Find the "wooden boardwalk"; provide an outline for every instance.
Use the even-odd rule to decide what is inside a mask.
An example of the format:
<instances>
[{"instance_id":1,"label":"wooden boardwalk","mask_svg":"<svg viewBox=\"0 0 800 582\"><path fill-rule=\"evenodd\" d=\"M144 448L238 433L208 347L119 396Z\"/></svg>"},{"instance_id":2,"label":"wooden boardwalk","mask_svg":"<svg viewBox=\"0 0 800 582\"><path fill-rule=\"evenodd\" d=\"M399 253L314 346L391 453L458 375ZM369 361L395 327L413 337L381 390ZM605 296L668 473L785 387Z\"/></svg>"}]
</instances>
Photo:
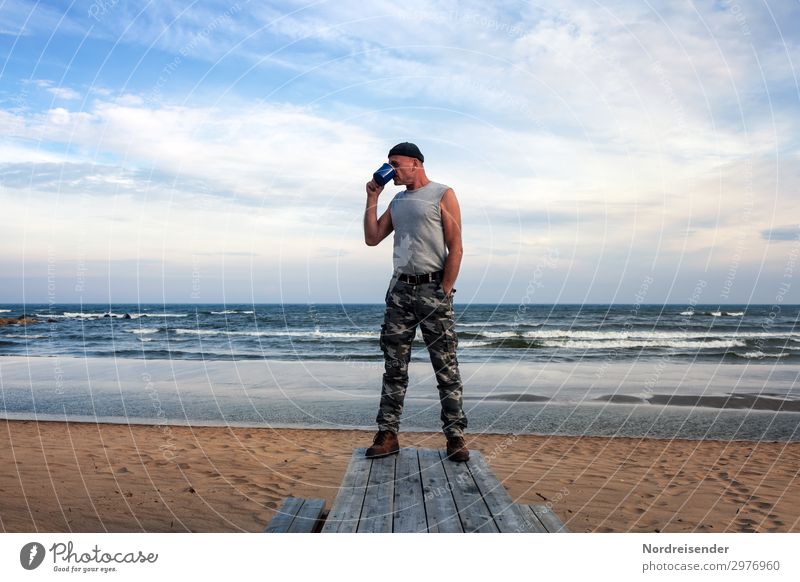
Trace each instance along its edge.
<instances>
[{"instance_id":1,"label":"wooden boardwalk","mask_svg":"<svg viewBox=\"0 0 800 582\"><path fill-rule=\"evenodd\" d=\"M479 451L471 450L468 463L456 463L446 459L442 450L403 448L399 454L377 459L366 459L364 447L355 450L335 501L322 528L322 533L345 532L543 532L563 532L567 531L556 515L545 506L529 506L515 504L489 467Z\"/></svg>"}]
</instances>

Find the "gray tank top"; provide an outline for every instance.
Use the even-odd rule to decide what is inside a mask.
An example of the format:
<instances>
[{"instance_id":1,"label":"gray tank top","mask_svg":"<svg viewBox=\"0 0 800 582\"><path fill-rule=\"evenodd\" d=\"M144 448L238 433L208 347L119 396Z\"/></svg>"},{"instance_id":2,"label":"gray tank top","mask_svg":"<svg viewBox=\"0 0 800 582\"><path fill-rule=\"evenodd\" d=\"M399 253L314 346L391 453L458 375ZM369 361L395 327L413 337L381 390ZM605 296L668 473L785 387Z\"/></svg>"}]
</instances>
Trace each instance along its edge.
<instances>
[{"instance_id":1,"label":"gray tank top","mask_svg":"<svg viewBox=\"0 0 800 582\"><path fill-rule=\"evenodd\" d=\"M394 274L422 274L443 270L447 254L440 208L441 199L449 187L435 182L430 182L417 190L406 190L397 194L390 203L389 208L394 229Z\"/></svg>"}]
</instances>

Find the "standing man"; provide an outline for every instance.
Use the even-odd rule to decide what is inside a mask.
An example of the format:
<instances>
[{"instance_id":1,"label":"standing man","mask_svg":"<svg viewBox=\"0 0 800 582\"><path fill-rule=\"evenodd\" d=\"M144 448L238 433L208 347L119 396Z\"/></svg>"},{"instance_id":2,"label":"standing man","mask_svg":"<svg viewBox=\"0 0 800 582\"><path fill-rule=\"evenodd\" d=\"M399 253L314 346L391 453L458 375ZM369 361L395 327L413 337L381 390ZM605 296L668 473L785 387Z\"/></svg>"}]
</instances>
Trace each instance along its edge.
<instances>
[{"instance_id":1,"label":"standing man","mask_svg":"<svg viewBox=\"0 0 800 582\"><path fill-rule=\"evenodd\" d=\"M365 243L375 247L394 230L394 273L387 293L384 323L381 328L380 344L385 358L385 370L377 422L379 430L366 454L370 458L386 456L399 452L398 434L402 409L408 383L408 367L411 356L411 344L419 324L436 375L441 405L441 418L447 442L447 457L455 461L468 461L469 453L463 437L467 424L462 403L462 384L456 356L457 339L453 319L453 296L463 254L460 209L453 188L428 180L424 166L424 157L415 143L404 142L393 147L388 153L388 162L395 169L394 184L405 186L407 190L397 193L381 217L377 219L377 202L383 188L373 180L366 184L367 201L364 219Z\"/></svg>"}]
</instances>

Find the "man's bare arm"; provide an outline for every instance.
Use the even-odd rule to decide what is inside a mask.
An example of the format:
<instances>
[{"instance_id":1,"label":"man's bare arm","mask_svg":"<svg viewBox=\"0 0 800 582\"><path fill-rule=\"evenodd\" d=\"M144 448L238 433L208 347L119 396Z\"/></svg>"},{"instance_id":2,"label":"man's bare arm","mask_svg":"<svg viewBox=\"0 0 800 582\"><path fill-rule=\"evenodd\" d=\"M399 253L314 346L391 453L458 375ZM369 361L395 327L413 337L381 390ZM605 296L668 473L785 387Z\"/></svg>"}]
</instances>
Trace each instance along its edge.
<instances>
[{"instance_id":1,"label":"man's bare arm","mask_svg":"<svg viewBox=\"0 0 800 582\"><path fill-rule=\"evenodd\" d=\"M388 236L393 230L393 225L391 219L391 215L388 208L378 220L377 215L377 205L379 196L383 188L372 180L366 184L367 200L364 218L364 229L365 241L368 246L375 246Z\"/></svg>"},{"instance_id":2,"label":"man's bare arm","mask_svg":"<svg viewBox=\"0 0 800 582\"><path fill-rule=\"evenodd\" d=\"M462 239L461 216L459 204L453 189L449 189L442 197L440 205L445 241L448 251L448 255L445 262L442 287L447 295L451 293L459 273L463 254Z\"/></svg>"}]
</instances>

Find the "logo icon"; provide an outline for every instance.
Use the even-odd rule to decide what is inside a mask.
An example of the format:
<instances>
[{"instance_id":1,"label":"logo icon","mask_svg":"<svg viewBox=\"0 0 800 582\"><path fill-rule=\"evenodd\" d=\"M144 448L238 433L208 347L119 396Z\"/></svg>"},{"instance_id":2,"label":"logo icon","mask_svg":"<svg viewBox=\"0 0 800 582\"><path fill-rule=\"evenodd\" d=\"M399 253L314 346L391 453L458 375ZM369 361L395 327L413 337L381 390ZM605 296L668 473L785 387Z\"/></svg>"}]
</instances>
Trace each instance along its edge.
<instances>
[{"instance_id":1,"label":"logo icon","mask_svg":"<svg viewBox=\"0 0 800 582\"><path fill-rule=\"evenodd\" d=\"M27 570L33 570L40 566L45 557L45 549L42 544L35 542L31 542L24 545L20 552L20 562L23 568Z\"/></svg>"}]
</instances>

